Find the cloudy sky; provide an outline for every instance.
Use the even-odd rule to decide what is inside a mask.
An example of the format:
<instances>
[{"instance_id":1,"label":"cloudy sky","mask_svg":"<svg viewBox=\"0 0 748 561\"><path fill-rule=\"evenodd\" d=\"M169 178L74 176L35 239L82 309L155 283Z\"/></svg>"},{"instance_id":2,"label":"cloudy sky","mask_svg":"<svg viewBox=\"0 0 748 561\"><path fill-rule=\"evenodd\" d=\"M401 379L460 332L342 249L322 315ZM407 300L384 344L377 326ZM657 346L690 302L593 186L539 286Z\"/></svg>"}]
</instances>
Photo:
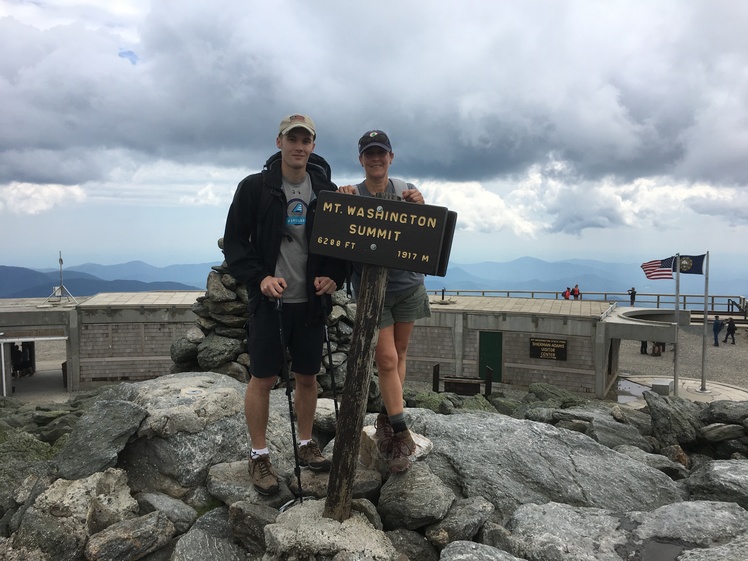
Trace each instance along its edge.
<instances>
[{"instance_id":1,"label":"cloudy sky","mask_svg":"<svg viewBox=\"0 0 748 561\"><path fill-rule=\"evenodd\" d=\"M668 0L382 1L88 0L0 0L0 235L3 241L0 264L55 268L60 250L67 265L142 260L155 265L221 261L217 244L235 186L245 175L258 171L274 150L279 119L287 113L308 112L318 124L317 152L330 161L337 184L361 180L355 142L366 129L381 128L391 135L396 156L390 173L418 184L430 203L454 209L459 215L452 262L507 261L524 255L549 260L584 258L635 263L671 255L711 253L713 267L746 267L748 258L748 3L731 0Z\"/></svg>"}]
</instances>

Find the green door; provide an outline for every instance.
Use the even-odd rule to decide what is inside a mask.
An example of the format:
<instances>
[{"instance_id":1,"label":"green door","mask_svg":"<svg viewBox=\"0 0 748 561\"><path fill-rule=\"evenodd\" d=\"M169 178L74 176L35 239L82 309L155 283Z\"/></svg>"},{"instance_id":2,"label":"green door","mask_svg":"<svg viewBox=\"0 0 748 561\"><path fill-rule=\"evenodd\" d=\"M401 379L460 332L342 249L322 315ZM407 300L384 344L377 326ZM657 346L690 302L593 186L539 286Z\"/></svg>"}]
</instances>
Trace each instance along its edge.
<instances>
[{"instance_id":1,"label":"green door","mask_svg":"<svg viewBox=\"0 0 748 561\"><path fill-rule=\"evenodd\" d=\"M479 336L479 378L485 379L487 365L493 370L492 382L502 382L502 333L493 331L480 331Z\"/></svg>"}]
</instances>

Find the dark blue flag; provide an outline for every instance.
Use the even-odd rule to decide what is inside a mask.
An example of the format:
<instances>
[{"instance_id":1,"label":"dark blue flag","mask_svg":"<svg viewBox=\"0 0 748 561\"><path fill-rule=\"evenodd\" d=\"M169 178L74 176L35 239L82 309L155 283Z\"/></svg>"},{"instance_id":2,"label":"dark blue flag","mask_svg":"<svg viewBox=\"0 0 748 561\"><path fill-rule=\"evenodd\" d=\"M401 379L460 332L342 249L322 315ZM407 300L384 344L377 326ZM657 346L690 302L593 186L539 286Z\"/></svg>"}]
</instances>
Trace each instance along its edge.
<instances>
[{"instance_id":1,"label":"dark blue flag","mask_svg":"<svg viewBox=\"0 0 748 561\"><path fill-rule=\"evenodd\" d=\"M692 255L680 255L680 272L683 274L704 274L703 269L703 264L706 254L694 256ZM674 260L673 267L674 272L678 265Z\"/></svg>"}]
</instances>

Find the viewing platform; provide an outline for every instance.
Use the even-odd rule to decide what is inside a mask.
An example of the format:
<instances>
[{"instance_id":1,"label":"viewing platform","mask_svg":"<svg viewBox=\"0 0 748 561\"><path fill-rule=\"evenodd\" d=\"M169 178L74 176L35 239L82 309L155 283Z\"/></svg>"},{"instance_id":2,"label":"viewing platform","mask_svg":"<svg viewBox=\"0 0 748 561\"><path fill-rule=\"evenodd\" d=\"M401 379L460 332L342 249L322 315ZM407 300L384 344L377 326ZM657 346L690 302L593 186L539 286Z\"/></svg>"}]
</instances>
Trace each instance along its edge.
<instances>
[{"instance_id":1,"label":"viewing platform","mask_svg":"<svg viewBox=\"0 0 748 561\"><path fill-rule=\"evenodd\" d=\"M462 296L485 297L523 298L549 300L564 300L563 291L492 290L462 290L446 289L438 290L428 289L428 294L437 299L441 298L445 299ZM745 296L739 295L717 295L709 294L707 298L707 314L709 318L716 315L733 317L736 323L743 325L748 325L748 303ZM651 308L673 310L675 306L675 294L669 294L642 292L637 292L634 307ZM680 294L678 300L680 310L690 310L691 324L702 324L704 315L704 294ZM630 306L630 295L626 292L598 292L591 291L581 293L580 301L617 303L621 306Z\"/></svg>"}]
</instances>

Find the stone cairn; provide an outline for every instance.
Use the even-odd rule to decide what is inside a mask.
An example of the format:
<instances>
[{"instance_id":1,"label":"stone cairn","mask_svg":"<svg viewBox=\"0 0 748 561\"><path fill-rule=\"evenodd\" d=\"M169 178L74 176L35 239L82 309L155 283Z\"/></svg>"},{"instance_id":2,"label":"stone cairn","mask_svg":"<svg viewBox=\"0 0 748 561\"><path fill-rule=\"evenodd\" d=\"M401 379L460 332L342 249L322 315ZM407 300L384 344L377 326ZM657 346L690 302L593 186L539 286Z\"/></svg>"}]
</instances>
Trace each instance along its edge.
<instances>
[{"instance_id":1,"label":"stone cairn","mask_svg":"<svg viewBox=\"0 0 748 561\"><path fill-rule=\"evenodd\" d=\"M242 382L248 382L252 370L247 349L246 324L248 320L248 293L246 287L240 285L230 273L225 260L220 266L213 266L207 278L205 295L197 298L191 309L197 316L194 326L171 344L170 354L173 364L170 372L214 372L224 374ZM337 396L341 394L346 375L348 355L355 317L356 307L344 290L339 290L332 295L333 307L328 319L328 330L331 352L328 353L327 343L323 343L323 359L322 370L317 378L321 397L333 397L331 368L334 376ZM378 411L379 402L378 379L374 375L369 394L369 409ZM223 251L223 238L218 240L218 247Z\"/></svg>"}]
</instances>

